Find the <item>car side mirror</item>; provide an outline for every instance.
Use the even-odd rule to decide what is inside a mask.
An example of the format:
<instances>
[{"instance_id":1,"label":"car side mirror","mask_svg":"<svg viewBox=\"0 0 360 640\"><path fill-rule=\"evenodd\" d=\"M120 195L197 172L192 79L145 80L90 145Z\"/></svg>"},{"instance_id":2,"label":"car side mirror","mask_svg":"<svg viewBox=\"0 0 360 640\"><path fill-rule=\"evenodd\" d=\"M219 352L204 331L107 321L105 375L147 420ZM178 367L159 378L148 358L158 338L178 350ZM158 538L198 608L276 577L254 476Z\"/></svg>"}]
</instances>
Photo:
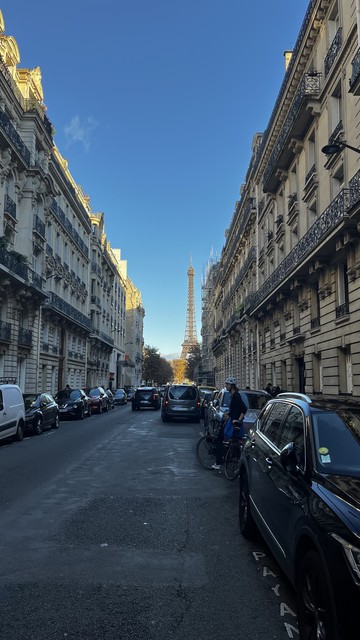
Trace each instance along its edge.
<instances>
[{"instance_id":1,"label":"car side mirror","mask_svg":"<svg viewBox=\"0 0 360 640\"><path fill-rule=\"evenodd\" d=\"M292 475L297 475L297 468L298 462L294 443L290 442L281 450L280 455L280 460L282 467Z\"/></svg>"}]
</instances>

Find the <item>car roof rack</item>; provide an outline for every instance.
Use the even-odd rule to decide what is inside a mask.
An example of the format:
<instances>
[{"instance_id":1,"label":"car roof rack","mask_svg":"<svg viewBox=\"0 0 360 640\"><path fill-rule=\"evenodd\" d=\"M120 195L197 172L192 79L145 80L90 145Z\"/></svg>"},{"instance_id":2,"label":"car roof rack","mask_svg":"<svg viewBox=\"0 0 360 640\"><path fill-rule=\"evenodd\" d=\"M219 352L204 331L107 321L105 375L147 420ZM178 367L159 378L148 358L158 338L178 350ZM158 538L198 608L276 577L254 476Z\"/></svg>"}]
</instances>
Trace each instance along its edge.
<instances>
[{"instance_id":1,"label":"car roof rack","mask_svg":"<svg viewBox=\"0 0 360 640\"><path fill-rule=\"evenodd\" d=\"M285 398L302 400L310 404L312 403L312 399L308 396L306 394L294 392L282 392L284 393L280 393L275 396L276 399L280 398L281 399Z\"/></svg>"}]
</instances>

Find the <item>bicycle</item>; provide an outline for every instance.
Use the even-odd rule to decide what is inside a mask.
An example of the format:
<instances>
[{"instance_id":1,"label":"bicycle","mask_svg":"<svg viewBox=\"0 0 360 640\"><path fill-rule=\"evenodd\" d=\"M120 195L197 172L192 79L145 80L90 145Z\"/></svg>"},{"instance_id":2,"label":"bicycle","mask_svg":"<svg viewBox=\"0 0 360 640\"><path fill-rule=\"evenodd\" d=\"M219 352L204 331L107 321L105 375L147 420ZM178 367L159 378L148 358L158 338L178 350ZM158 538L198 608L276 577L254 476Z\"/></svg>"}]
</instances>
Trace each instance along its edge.
<instances>
[{"instance_id":1,"label":"bicycle","mask_svg":"<svg viewBox=\"0 0 360 640\"><path fill-rule=\"evenodd\" d=\"M229 440L223 441L223 462L225 475L228 480L235 480L238 476L240 468L240 459L241 453L245 439L236 437L236 431L241 430L237 427L234 427L234 434ZM212 470L212 465L216 462L217 436L206 432L198 441L196 445L196 456L199 463L202 467L208 470Z\"/></svg>"}]
</instances>

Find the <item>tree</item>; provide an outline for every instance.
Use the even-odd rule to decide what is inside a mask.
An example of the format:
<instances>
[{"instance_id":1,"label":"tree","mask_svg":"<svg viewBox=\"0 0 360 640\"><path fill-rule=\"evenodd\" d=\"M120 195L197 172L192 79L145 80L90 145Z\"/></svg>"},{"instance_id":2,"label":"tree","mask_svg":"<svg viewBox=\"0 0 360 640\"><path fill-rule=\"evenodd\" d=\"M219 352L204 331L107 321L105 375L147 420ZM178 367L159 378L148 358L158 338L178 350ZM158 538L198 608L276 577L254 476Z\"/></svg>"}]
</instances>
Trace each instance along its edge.
<instances>
[{"instance_id":1,"label":"tree","mask_svg":"<svg viewBox=\"0 0 360 640\"><path fill-rule=\"evenodd\" d=\"M186 376L185 374L186 364L186 360L182 359L176 359L171 362L171 364L173 373L173 377L175 382L180 383L184 381Z\"/></svg>"},{"instance_id":2,"label":"tree","mask_svg":"<svg viewBox=\"0 0 360 640\"><path fill-rule=\"evenodd\" d=\"M200 344L195 344L189 348L188 356L186 362L186 368L185 372L188 379L192 381L196 381L198 373L201 363L201 348Z\"/></svg>"},{"instance_id":3,"label":"tree","mask_svg":"<svg viewBox=\"0 0 360 640\"><path fill-rule=\"evenodd\" d=\"M146 384L158 386L157 385L172 381L172 377L173 377L171 365L168 361L160 356L157 348L145 345L143 352L143 359L144 359L142 371L143 378Z\"/></svg>"}]
</instances>

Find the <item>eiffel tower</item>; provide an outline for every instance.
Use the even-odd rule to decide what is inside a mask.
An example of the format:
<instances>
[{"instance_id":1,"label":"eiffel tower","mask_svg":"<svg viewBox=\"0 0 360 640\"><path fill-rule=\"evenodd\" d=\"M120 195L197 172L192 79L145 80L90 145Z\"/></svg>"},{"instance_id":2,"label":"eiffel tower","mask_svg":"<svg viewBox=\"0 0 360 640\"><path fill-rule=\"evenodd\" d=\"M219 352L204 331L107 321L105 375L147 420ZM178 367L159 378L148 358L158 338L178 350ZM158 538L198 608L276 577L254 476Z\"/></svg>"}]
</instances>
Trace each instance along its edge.
<instances>
[{"instance_id":1,"label":"eiffel tower","mask_svg":"<svg viewBox=\"0 0 360 640\"><path fill-rule=\"evenodd\" d=\"M182 346L181 359L186 359L192 347L198 345L198 341L196 331L195 309L194 298L194 279L195 271L190 260L190 265L187 272L188 278L188 288L187 311L186 320L185 337Z\"/></svg>"}]
</instances>

